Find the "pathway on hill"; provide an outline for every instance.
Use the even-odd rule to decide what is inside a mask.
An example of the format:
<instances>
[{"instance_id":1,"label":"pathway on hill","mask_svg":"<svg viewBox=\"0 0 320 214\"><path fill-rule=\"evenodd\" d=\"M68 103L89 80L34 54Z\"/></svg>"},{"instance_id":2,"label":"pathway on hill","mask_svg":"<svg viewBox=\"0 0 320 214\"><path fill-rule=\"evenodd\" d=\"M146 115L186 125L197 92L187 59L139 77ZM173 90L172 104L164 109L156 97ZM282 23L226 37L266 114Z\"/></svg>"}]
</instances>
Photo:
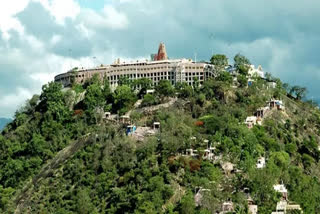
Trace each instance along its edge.
<instances>
[{"instance_id":1,"label":"pathway on hill","mask_svg":"<svg viewBox=\"0 0 320 214\"><path fill-rule=\"evenodd\" d=\"M165 103L153 106L145 107L144 107L140 109L135 109L142 112L151 112L156 111L162 108L167 108L173 105L178 99L179 98L169 98L169 101Z\"/></svg>"},{"instance_id":2,"label":"pathway on hill","mask_svg":"<svg viewBox=\"0 0 320 214\"><path fill-rule=\"evenodd\" d=\"M142 99L138 99L140 100L137 100L133 107L134 108L130 110L124 115L126 116L130 116L132 111L132 110L137 108L141 105L142 101Z\"/></svg>"},{"instance_id":3,"label":"pathway on hill","mask_svg":"<svg viewBox=\"0 0 320 214\"><path fill-rule=\"evenodd\" d=\"M171 182L171 185L174 190L174 194L172 196L162 207L162 210L164 214L170 204L173 205L181 201L182 197L184 196L186 191L185 188L180 186L179 181L180 179L180 182L182 178L180 178L184 175L184 171L181 175L181 173L179 173L175 176L173 176L173 178Z\"/></svg>"},{"instance_id":4,"label":"pathway on hill","mask_svg":"<svg viewBox=\"0 0 320 214\"><path fill-rule=\"evenodd\" d=\"M41 180L46 178L53 174L55 170L59 169L62 165L78 151L84 147L86 145L91 142L93 142L93 140L90 133L78 140L72 143L56 154L56 156L43 166L39 173L23 187L22 191L18 194L14 200L16 207L15 214L17 214L22 213L23 209L27 207L28 206L28 202L33 192L35 186L39 184Z\"/></svg>"}]
</instances>

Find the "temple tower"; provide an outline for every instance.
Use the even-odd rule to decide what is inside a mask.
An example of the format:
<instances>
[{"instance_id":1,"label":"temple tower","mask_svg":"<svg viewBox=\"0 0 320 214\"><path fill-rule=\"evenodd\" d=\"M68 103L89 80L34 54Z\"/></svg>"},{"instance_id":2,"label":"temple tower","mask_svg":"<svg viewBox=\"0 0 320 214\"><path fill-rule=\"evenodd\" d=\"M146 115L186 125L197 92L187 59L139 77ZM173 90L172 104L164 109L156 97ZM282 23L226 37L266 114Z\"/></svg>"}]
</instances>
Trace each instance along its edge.
<instances>
[{"instance_id":1,"label":"temple tower","mask_svg":"<svg viewBox=\"0 0 320 214\"><path fill-rule=\"evenodd\" d=\"M157 55L156 54L155 59L156 61L163 60L168 60L168 55L167 57L166 49L164 43L160 43Z\"/></svg>"}]
</instances>

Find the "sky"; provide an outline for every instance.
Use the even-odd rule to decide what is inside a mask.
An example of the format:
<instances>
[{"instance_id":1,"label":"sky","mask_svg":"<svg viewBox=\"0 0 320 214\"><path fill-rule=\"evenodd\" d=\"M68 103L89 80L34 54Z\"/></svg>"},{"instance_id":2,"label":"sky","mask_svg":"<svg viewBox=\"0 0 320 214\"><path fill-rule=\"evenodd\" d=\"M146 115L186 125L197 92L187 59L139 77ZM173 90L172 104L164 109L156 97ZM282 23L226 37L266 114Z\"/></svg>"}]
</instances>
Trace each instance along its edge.
<instances>
[{"instance_id":1,"label":"sky","mask_svg":"<svg viewBox=\"0 0 320 214\"><path fill-rule=\"evenodd\" d=\"M292 85L300 85L308 88L308 97L320 101L320 64L320 29L319 25L320 15L320 1L316 0L299 1L295 0L203 0L199 1L189 0L164 0L160 1L150 0L9 0L11 1L0 1L0 117L13 117L16 110L20 108L34 94L39 94L43 85L53 80L55 75L64 72L73 67L91 67L102 63L107 64L112 62L117 58L129 60L147 58L156 51L160 42L165 42L169 58L194 58L196 53L198 60L209 60L212 54L226 54L231 64L235 54L240 53L248 57L253 64L262 66L265 72L269 72Z\"/></svg>"}]
</instances>

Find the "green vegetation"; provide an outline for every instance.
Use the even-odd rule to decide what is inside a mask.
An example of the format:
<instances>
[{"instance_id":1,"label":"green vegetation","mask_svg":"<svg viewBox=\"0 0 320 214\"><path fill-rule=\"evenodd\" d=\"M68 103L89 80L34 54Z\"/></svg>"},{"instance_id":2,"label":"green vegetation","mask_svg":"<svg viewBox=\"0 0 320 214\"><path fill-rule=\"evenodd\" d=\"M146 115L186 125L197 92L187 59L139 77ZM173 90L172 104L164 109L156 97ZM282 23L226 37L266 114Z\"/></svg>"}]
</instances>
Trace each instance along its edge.
<instances>
[{"instance_id":1,"label":"green vegetation","mask_svg":"<svg viewBox=\"0 0 320 214\"><path fill-rule=\"evenodd\" d=\"M224 69L225 66L228 66L228 59L225 55L219 54L215 55L214 54L210 60L211 64L215 65L216 66L220 69Z\"/></svg>"},{"instance_id":2,"label":"green vegetation","mask_svg":"<svg viewBox=\"0 0 320 214\"><path fill-rule=\"evenodd\" d=\"M266 81L255 77L252 85L247 87L247 74L246 67L249 62L244 56L236 55L235 61L239 74L236 83L228 72L221 70L217 79L210 79L199 85L190 86L183 83L172 86L169 81L161 80L155 88L155 94L146 94L146 90L152 88L151 81L144 79L132 82L122 78L117 88L112 92L107 81L102 81L96 76L82 85L74 85L66 92L59 83L50 83L44 86L40 96L35 96L22 108L16 112L14 121L7 125L0 136L0 213L12 213L16 210L22 213L195 213L214 213L221 210L221 203L231 200L237 213L246 213L248 208L246 198L249 193L260 212L268 214L274 211L280 195L273 190L273 185L283 182L287 187L290 200L301 205L305 213L320 213L320 171L318 143L320 139L320 111L308 102L301 101L306 91L303 87L290 87L277 79L277 88L268 88ZM156 121L161 123L161 131L153 136L146 136L142 141L125 135L125 127L116 122L102 119L105 111L121 115L131 111L133 123L151 126ZM251 115L272 98L282 99L285 104L286 111L272 110L261 124L249 129L243 123L246 117ZM214 156L221 159L213 162L200 157L182 156L186 149L194 148L202 155L209 144L215 148ZM167 102L168 97L179 97L174 105L154 111L141 112L133 107L138 98L142 99L141 108ZM194 198L199 188L206 190L201 201L202 206L196 206ZM256 168L257 159L262 156L267 157L267 166L261 170ZM227 59L222 54L211 59L213 64L225 65ZM229 173L225 172L220 164L230 162L234 164L235 170ZM67 157L65 161L58 162L56 157Z\"/></svg>"},{"instance_id":3,"label":"green vegetation","mask_svg":"<svg viewBox=\"0 0 320 214\"><path fill-rule=\"evenodd\" d=\"M241 66L245 66L245 65L247 66L251 64L249 59L239 53L234 57L234 59L235 67L240 68Z\"/></svg>"}]
</instances>

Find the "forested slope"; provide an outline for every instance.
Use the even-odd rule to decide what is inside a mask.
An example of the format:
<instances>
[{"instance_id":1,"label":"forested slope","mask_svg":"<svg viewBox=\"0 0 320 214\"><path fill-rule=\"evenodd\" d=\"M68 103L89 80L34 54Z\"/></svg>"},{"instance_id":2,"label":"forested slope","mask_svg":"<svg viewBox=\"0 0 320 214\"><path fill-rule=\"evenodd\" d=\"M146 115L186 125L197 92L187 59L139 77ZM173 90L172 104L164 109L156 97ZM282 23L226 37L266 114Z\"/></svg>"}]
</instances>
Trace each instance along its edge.
<instances>
[{"instance_id":1,"label":"forested slope","mask_svg":"<svg viewBox=\"0 0 320 214\"><path fill-rule=\"evenodd\" d=\"M305 213L320 213L320 189L319 140L320 112L311 102L302 102L297 90L291 91L277 79L277 88L267 87L267 81L254 76L253 85L248 87L245 70L239 65L239 75L236 82L229 73L222 70L217 78L208 80L201 86L197 84L193 86L178 83L175 87L163 79L155 89L155 94L145 94L146 89L151 87L150 81L143 79L133 82L123 79L117 89L112 93L106 80L101 82L96 76L82 86L75 84L68 90L62 90L62 86L56 83L50 83L44 86L40 96L36 95L26 103L25 107L16 112L15 119L5 128L0 137L0 212L5 213L198 213L213 213L221 211L222 202L233 201L235 213L247 213L249 196L258 207L260 213L272 213L281 196L273 190L273 185L282 183L287 187L290 201L300 204ZM146 135L142 141L126 134L126 125L116 120L108 120L104 118L104 112L121 115L131 110L131 122L138 127L144 126L152 127L154 122L160 122L162 128L154 135ZM285 106L284 110L271 110L267 117L263 119L262 125L256 125L250 130L244 123L245 119L272 98L282 100ZM167 102L170 97L177 97L176 102L171 106L153 111L141 111L143 107ZM202 155L209 145L214 148L215 161L207 160ZM197 207L194 198L199 189L205 189L207 193L203 195L201 205ZM266 167L257 170L256 164L259 157L266 157ZM186 155L186 149L197 149L198 157ZM136 109L132 107L138 98L143 99L141 106ZM234 170L224 170L224 163L233 163Z\"/></svg>"}]
</instances>

